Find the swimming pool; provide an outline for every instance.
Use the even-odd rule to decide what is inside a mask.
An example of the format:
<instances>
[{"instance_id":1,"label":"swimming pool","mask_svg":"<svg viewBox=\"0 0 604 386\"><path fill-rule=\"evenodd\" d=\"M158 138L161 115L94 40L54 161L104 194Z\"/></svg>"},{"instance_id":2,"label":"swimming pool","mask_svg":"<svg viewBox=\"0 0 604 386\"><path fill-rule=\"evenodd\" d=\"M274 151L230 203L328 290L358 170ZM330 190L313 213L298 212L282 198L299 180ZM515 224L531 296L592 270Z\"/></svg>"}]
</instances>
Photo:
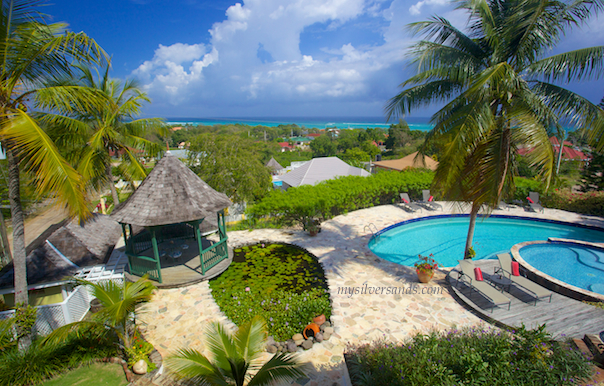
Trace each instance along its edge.
<instances>
[{"instance_id":1,"label":"swimming pool","mask_svg":"<svg viewBox=\"0 0 604 386\"><path fill-rule=\"evenodd\" d=\"M369 244L369 248L380 257L399 264L411 266L416 262L419 254L428 255L432 253L437 261L444 267L454 267L463 256L469 223L469 215L445 215L409 220L384 229L376 234ZM553 237L594 242L604 242L604 231L594 228L566 223L537 219L531 219L509 216L493 215L487 218L479 218L476 222L474 237L474 248L477 253L476 259L493 257L498 253L509 251L512 246L522 242L547 239Z\"/></svg>"},{"instance_id":2,"label":"swimming pool","mask_svg":"<svg viewBox=\"0 0 604 386\"><path fill-rule=\"evenodd\" d=\"M521 247L518 252L523 260L531 266L539 271L556 279L585 290L590 291L604 295L604 249L597 248L568 243L546 243L542 244L534 244Z\"/></svg>"}]
</instances>

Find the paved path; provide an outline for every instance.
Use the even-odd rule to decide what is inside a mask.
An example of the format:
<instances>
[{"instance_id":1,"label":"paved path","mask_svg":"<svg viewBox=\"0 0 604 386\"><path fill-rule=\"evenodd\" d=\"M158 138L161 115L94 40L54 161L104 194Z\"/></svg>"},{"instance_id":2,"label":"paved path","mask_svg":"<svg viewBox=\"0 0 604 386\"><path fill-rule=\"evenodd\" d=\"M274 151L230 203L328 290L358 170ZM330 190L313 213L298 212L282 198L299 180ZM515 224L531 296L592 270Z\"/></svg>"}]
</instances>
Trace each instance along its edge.
<instances>
[{"instance_id":1,"label":"paved path","mask_svg":"<svg viewBox=\"0 0 604 386\"><path fill-rule=\"evenodd\" d=\"M480 324L484 322L457 303L449 293L445 278L448 269L441 269L430 284L418 284L414 269L389 262L376 257L366 246L372 233L365 227L370 223L381 229L407 219L423 216L427 213L409 214L397 206L386 205L366 209L339 216L322 224L322 232L311 238L306 232L269 229L229 232L229 243L232 248L262 241L291 243L306 249L317 257L324 268L329 285L333 311L332 320L336 331L330 340L314 346L311 350L301 353L303 360L308 361L314 366L308 378L298 380L294 385L310 386L327 385L348 385L349 381L342 355L347 345L363 344L378 338L399 341L417 332ZM158 291L152 301L144 307L146 311L140 318L146 326L146 335L164 357L182 346L203 350L203 329L209 320L227 320L214 302L207 281L184 288ZM602 219L582 216L563 211L546 209L543 214L527 213L521 207L507 211L496 211L496 213L554 219L588 224L601 225ZM417 293L400 295L368 293L355 295L343 294L342 288L368 289L378 287L392 287L417 289ZM445 203L445 210L428 214L459 213L460 207Z\"/></svg>"}]
</instances>

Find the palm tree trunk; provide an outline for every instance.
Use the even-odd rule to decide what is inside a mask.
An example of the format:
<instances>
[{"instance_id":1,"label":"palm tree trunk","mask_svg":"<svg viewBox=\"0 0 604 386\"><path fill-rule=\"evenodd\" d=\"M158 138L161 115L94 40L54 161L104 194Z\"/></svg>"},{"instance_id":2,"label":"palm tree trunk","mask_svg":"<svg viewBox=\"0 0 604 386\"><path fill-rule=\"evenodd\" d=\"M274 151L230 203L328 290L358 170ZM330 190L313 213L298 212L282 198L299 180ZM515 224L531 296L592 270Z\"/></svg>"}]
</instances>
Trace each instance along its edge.
<instances>
[{"instance_id":1,"label":"palm tree trunk","mask_svg":"<svg viewBox=\"0 0 604 386\"><path fill-rule=\"evenodd\" d=\"M26 307L28 303L28 290L26 266L26 253L24 233L24 220L23 211L20 199L20 188L19 167L17 158L11 149L7 149L6 154L7 155L9 180L9 199L11 210L13 233L13 255L14 277L15 304L23 303Z\"/></svg>"},{"instance_id":2,"label":"palm tree trunk","mask_svg":"<svg viewBox=\"0 0 604 386\"><path fill-rule=\"evenodd\" d=\"M5 222L1 209L0 211L0 235L1 241L0 243L2 247L1 256L2 260L0 264L0 268L6 266L12 261L11 250L8 239L7 234L6 225L5 227Z\"/></svg>"},{"instance_id":3,"label":"palm tree trunk","mask_svg":"<svg viewBox=\"0 0 604 386\"><path fill-rule=\"evenodd\" d=\"M106 167L106 174L109 180L111 193L112 195L113 200L114 208L119 204L119 198L117 190L115 186L114 180L113 177L111 164L109 163Z\"/></svg>"},{"instance_id":4,"label":"palm tree trunk","mask_svg":"<svg viewBox=\"0 0 604 386\"><path fill-rule=\"evenodd\" d=\"M470 258L468 254L470 247L472 247L475 224L477 216L479 210L481 205L475 201L472 204L472 210L471 208L469 227L465 249L464 255L464 259Z\"/></svg>"}]
</instances>

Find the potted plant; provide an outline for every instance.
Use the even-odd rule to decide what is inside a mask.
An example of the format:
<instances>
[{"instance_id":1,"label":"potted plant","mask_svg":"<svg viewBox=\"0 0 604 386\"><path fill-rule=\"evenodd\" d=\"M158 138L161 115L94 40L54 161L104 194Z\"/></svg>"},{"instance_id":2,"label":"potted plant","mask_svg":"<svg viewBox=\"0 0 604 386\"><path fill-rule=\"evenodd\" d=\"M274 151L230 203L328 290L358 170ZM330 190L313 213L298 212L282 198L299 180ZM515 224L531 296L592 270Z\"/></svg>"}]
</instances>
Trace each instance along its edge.
<instances>
[{"instance_id":1,"label":"potted plant","mask_svg":"<svg viewBox=\"0 0 604 386\"><path fill-rule=\"evenodd\" d=\"M319 220L311 218L305 223L305 230L309 232L310 236L316 236L317 234L320 230L321 229Z\"/></svg>"},{"instance_id":2,"label":"potted plant","mask_svg":"<svg viewBox=\"0 0 604 386\"><path fill-rule=\"evenodd\" d=\"M466 256L463 258L467 259L471 259L475 257L476 256L476 252L473 247L474 246L470 246L468 249Z\"/></svg>"},{"instance_id":3,"label":"potted plant","mask_svg":"<svg viewBox=\"0 0 604 386\"><path fill-rule=\"evenodd\" d=\"M432 253L428 256L422 256L420 253L418 262L414 264L418 278L421 283L428 283L434 275L434 270L438 269L438 263L434 259Z\"/></svg>"}]
</instances>

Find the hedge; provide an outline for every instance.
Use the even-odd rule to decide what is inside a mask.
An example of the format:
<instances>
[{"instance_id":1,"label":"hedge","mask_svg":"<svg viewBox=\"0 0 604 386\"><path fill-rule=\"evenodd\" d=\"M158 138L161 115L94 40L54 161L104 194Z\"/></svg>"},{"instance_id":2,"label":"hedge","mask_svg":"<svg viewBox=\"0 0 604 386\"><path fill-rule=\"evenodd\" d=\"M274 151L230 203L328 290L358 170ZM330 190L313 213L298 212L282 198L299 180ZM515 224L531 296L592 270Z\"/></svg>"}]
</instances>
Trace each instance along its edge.
<instances>
[{"instance_id":1,"label":"hedge","mask_svg":"<svg viewBox=\"0 0 604 386\"><path fill-rule=\"evenodd\" d=\"M411 198L420 198L422 189L429 189L433 179L433 172L421 170L412 170L403 172L387 171L378 173L368 177L350 176L325 181L313 186L307 185L291 188L286 191L278 190L273 191L258 203L248 208L247 214L256 219L266 216L279 219L286 224L297 222L305 226L312 219L323 221L344 213L377 205L391 204L397 201L400 192L408 192Z\"/></svg>"}]
</instances>

